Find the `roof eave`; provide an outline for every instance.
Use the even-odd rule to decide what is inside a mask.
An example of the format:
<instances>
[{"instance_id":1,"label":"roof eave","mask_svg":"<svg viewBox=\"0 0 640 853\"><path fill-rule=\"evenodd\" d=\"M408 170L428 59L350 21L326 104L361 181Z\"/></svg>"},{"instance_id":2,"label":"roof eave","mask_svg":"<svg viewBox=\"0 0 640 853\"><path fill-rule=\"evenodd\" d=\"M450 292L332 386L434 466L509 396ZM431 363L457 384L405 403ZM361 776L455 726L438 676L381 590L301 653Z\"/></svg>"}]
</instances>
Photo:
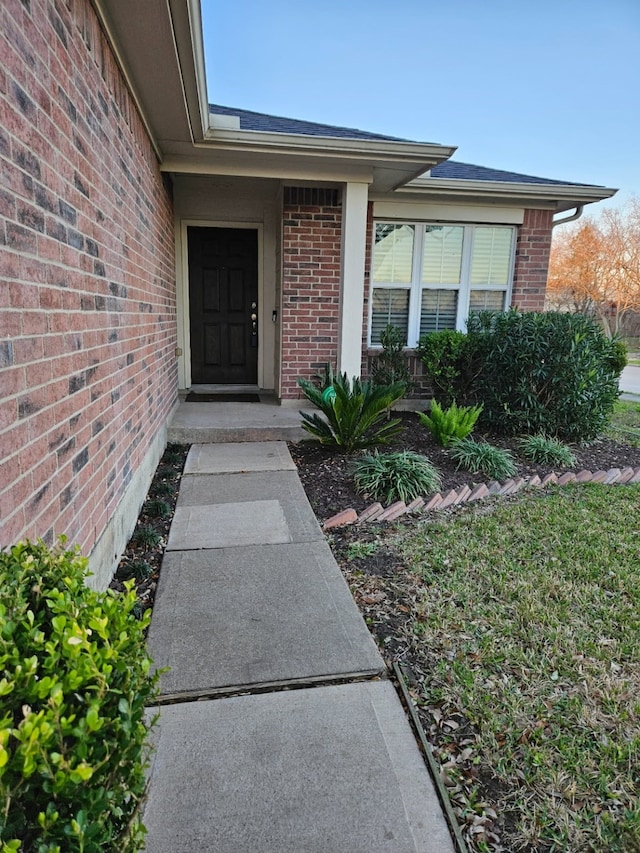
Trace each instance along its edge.
<instances>
[{"instance_id":1,"label":"roof eave","mask_svg":"<svg viewBox=\"0 0 640 853\"><path fill-rule=\"evenodd\" d=\"M570 209L575 206L598 202L610 198L616 193L617 189L589 185L543 184L491 181L476 181L460 179L449 179L426 177L415 180L399 189L401 193L444 196L451 198L489 198L502 201L539 203L547 205L552 204L558 212Z\"/></svg>"},{"instance_id":2,"label":"roof eave","mask_svg":"<svg viewBox=\"0 0 640 853\"><path fill-rule=\"evenodd\" d=\"M430 143L409 142L381 139L355 139L338 137L266 132L250 130L238 130L215 128L208 131L202 144L211 148L232 148L237 146L243 150L254 149L284 152L334 154L338 156L346 155L382 158L387 161L410 160L414 162L425 162L424 171L450 158L457 147Z\"/></svg>"}]
</instances>

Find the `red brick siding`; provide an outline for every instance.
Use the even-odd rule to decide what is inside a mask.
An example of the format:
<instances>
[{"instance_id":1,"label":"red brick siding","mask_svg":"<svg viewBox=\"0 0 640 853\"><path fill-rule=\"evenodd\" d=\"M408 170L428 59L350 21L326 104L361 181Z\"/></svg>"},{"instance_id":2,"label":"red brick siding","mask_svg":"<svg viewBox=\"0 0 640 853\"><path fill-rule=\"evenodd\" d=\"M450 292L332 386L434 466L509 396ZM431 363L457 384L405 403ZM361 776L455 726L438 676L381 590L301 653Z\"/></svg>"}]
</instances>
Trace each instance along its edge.
<instances>
[{"instance_id":1,"label":"red brick siding","mask_svg":"<svg viewBox=\"0 0 640 853\"><path fill-rule=\"evenodd\" d=\"M299 377L310 378L322 369L327 361L336 366L339 323L341 235L342 213L341 204L295 204L296 194L294 188L285 188L283 205L281 355L281 399L296 399L301 396L295 380Z\"/></svg>"},{"instance_id":2,"label":"red brick siding","mask_svg":"<svg viewBox=\"0 0 640 853\"><path fill-rule=\"evenodd\" d=\"M89 0L5 0L0 6L0 109L4 120L0 132L0 437L0 547L24 537L50 539L62 532L89 554L175 402L177 392L174 245L171 199L148 138Z\"/></svg>"},{"instance_id":3,"label":"red brick siding","mask_svg":"<svg viewBox=\"0 0 640 853\"><path fill-rule=\"evenodd\" d=\"M553 210L544 210L526 209L524 216L524 220L518 231L512 299L512 305L524 311L543 311L551 246Z\"/></svg>"}]
</instances>

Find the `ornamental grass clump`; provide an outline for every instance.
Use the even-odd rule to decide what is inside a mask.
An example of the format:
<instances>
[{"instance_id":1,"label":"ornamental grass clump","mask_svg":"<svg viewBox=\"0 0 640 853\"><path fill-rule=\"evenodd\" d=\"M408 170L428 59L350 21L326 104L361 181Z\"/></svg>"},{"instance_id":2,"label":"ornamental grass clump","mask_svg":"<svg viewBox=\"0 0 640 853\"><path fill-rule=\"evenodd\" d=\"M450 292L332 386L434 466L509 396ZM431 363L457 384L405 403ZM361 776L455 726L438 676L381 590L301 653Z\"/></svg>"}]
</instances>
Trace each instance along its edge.
<instances>
[{"instance_id":1,"label":"ornamental grass clump","mask_svg":"<svg viewBox=\"0 0 640 853\"><path fill-rule=\"evenodd\" d=\"M334 393L321 392L311 381L300 378L298 384L306 398L323 413L324 418L317 414L300 413L303 419L302 427L324 445L339 448L347 452L362 448L388 444L401 429L401 420L388 418L391 406L404 395L405 383L397 382L387 385L379 385L354 378L351 383L345 373L335 375L332 388Z\"/></svg>"},{"instance_id":2,"label":"ornamental grass clump","mask_svg":"<svg viewBox=\"0 0 640 853\"><path fill-rule=\"evenodd\" d=\"M63 539L51 550L42 543L21 543L0 554L0 707L0 839L3 851L110 853L132 853L142 848L144 832L138 809L145 789L148 753L145 708L156 697L158 674L151 674L151 662L145 650L145 632L149 624L150 610L135 619L136 596L130 585L124 594L91 591L86 585L87 562L76 549L65 551Z\"/></svg>"},{"instance_id":3,"label":"ornamental grass clump","mask_svg":"<svg viewBox=\"0 0 640 853\"><path fill-rule=\"evenodd\" d=\"M558 440L543 434L528 436L520 440L519 445L521 455L537 464L564 466L568 468L575 467L577 463L576 457L567 445Z\"/></svg>"},{"instance_id":4,"label":"ornamental grass clump","mask_svg":"<svg viewBox=\"0 0 640 853\"><path fill-rule=\"evenodd\" d=\"M388 504L401 500L407 503L419 497L439 490L441 482L439 473L425 456L409 451L402 452L366 454L353 466L353 475L357 492L369 494L373 499Z\"/></svg>"},{"instance_id":5,"label":"ornamental grass clump","mask_svg":"<svg viewBox=\"0 0 640 853\"><path fill-rule=\"evenodd\" d=\"M456 463L458 468L463 468L471 473L481 474L489 478L497 480L504 480L513 477L516 472L516 466L510 452L483 441L477 442L469 438L465 438L456 442L449 453Z\"/></svg>"},{"instance_id":6,"label":"ornamental grass clump","mask_svg":"<svg viewBox=\"0 0 640 853\"><path fill-rule=\"evenodd\" d=\"M430 413L417 412L421 424L427 427L438 444L444 447L448 447L456 440L465 438L472 432L479 417L482 412L482 405L476 406L458 407L454 401L447 409L443 409L435 399L431 401Z\"/></svg>"}]
</instances>

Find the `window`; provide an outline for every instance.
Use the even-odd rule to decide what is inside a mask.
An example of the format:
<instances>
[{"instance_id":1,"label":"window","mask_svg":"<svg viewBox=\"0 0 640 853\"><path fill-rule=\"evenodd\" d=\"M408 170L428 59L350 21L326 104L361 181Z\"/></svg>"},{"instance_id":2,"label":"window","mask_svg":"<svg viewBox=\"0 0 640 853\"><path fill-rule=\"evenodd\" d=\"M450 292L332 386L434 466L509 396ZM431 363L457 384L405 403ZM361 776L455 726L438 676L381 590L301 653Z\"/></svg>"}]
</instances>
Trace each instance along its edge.
<instances>
[{"instance_id":1,"label":"window","mask_svg":"<svg viewBox=\"0 0 640 853\"><path fill-rule=\"evenodd\" d=\"M444 329L464 329L469 311L505 310L511 286L515 237L515 228L508 226L375 222L369 340L372 346L380 346L380 334L389 322L404 331L406 344L411 347L416 345L420 336Z\"/></svg>"}]
</instances>

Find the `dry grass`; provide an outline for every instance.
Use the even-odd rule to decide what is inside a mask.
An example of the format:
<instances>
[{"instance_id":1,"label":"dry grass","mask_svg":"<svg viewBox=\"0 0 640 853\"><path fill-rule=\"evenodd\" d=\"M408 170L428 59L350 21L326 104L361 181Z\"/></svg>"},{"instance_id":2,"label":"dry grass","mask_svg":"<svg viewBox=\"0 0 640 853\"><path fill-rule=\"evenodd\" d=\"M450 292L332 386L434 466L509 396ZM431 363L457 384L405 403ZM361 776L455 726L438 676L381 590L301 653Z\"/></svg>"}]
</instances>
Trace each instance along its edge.
<instances>
[{"instance_id":1,"label":"dry grass","mask_svg":"<svg viewBox=\"0 0 640 853\"><path fill-rule=\"evenodd\" d=\"M434 741L453 803L475 851L638 853L640 842L640 487L569 487L548 494L530 493L511 501L469 507L449 517L387 529L376 543L351 543L345 551L347 574L358 602L385 641L419 676L413 691ZM393 554L389 576L361 573L349 560L374 560L384 553Z\"/></svg>"}]
</instances>

